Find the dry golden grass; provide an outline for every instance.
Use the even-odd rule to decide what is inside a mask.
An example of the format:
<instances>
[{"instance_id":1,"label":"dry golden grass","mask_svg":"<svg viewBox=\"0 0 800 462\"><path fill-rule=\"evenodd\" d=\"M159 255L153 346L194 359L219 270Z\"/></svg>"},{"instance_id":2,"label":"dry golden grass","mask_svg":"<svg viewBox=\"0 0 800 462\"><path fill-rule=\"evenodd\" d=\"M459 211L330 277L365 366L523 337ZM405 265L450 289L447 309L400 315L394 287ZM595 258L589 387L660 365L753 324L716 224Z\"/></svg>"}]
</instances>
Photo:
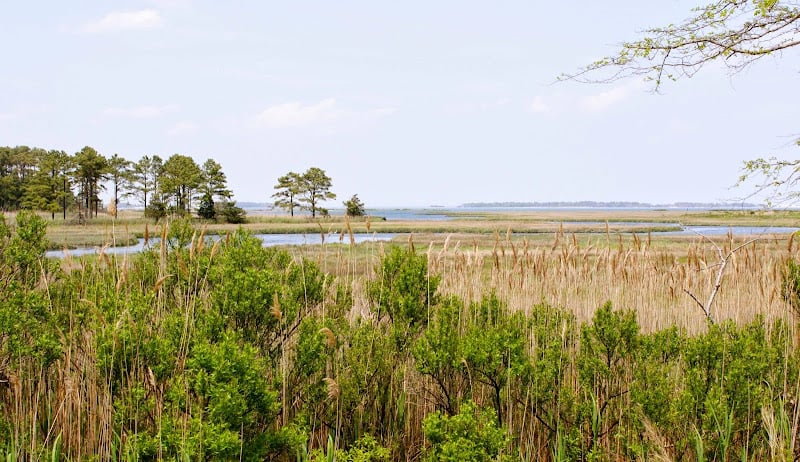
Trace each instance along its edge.
<instances>
[{"instance_id":1,"label":"dry golden grass","mask_svg":"<svg viewBox=\"0 0 800 462\"><path fill-rule=\"evenodd\" d=\"M492 248L485 248L485 242L473 240L466 245L451 237L429 242L428 253L431 271L442 275L441 291L474 301L492 289L513 308L524 310L538 303L545 302L573 311L580 321L588 321L603 303L610 300L616 308L636 310L643 331L654 331L675 325L696 333L705 326L705 315L689 293L705 302L711 292L719 265L719 257L713 245L701 237L662 240L616 235L579 238L575 235L558 233L549 240L514 239L513 234L497 238ZM760 238L735 252L725 269L721 287L710 310L718 321L729 319L739 322L748 322L760 315L769 320L790 318L791 312L781 295L781 272L787 258L797 257L797 248L790 248L789 235ZM748 238L725 236L713 240L726 252L746 242Z\"/></svg>"},{"instance_id":2,"label":"dry golden grass","mask_svg":"<svg viewBox=\"0 0 800 462\"><path fill-rule=\"evenodd\" d=\"M380 232L411 233L418 250L427 251L432 272L442 274L441 292L473 300L492 290L520 311L543 301L573 311L581 321L588 320L603 303L610 300L616 308L636 310L643 328L650 331L676 325L695 331L704 327L704 314L690 294L705 302L712 289L719 259L713 245L698 235L666 236L647 232L648 227L632 226L629 222L778 226L796 224L797 212L750 213L746 212L615 211L524 211L474 214L445 221L388 221L332 219L317 223L303 218L272 220L264 218L242 227L254 233L306 232L326 234L325 245L291 248L295 257L315 260L325 272L334 274L355 288L354 299L364 305L367 298L360 291L382 254L382 242L349 246L351 233ZM797 255L797 246L788 245L789 235L764 237L736 252L727 266L711 311L718 320L750 321L759 314L771 319L790 317L789 309L780 294L781 270L787 258ZM129 213L123 220L100 219L87 225L61 224L49 227L50 239L58 247L79 245L83 242L120 244L138 236L158 233L158 228ZM748 239L723 236L713 238L722 248L733 249ZM210 234L230 232L239 226L210 223L202 232ZM404 245L410 236L404 233L393 240ZM353 311L363 312L365 305Z\"/></svg>"}]
</instances>

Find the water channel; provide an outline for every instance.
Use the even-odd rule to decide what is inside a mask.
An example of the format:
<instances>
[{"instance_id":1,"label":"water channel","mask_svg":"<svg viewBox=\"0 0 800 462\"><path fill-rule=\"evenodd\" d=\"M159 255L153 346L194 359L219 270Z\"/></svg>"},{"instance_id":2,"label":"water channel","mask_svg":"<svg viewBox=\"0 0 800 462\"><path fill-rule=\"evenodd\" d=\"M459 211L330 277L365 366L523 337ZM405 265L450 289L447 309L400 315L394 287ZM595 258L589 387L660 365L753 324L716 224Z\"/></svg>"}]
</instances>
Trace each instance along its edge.
<instances>
[{"instance_id":1,"label":"water channel","mask_svg":"<svg viewBox=\"0 0 800 462\"><path fill-rule=\"evenodd\" d=\"M735 236L778 234L787 234L800 231L798 227L740 226L682 226L681 230L652 232L653 235L673 236L686 235L694 235L717 236L731 233ZM255 234L254 236L262 240L264 246L282 246L317 245L322 243L322 236L318 233L310 234ZM52 250L45 253L47 257L63 258L67 254L75 257L94 254L99 251L99 247L87 247L67 250ZM370 234L353 234L354 243L388 241L399 235L395 233L372 233ZM109 247L104 250L106 254L128 254L140 252L145 249L144 240L140 238L138 243L130 246ZM623 225L647 228L670 226L681 226L679 224L640 222L630 222ZM325 243L350 243L350 236L346 234L341 242L338 233L325 235ZM581 222L581 224L605 225L605 222ZM158 245L158 240L151 240L147 248Z\"/></svg>"}]
</instances>

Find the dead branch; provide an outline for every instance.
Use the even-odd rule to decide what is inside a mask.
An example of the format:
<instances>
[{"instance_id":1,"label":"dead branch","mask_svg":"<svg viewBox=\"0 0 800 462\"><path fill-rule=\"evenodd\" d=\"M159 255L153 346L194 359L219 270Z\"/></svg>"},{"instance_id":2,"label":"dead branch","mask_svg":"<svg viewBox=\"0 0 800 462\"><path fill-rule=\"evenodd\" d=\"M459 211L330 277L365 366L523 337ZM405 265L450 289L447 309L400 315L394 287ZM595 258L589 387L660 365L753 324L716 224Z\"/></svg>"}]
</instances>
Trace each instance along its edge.
<instances>
[{"instance_id":1,"label":"dead branch","mask_svg":"<svg viewBox=\"0 0 800 462\"><path fill-rule=\"evenodd\" d=\"M693 232L709 242L716 250L720 260L716 265L718 268L711 292L705 304L700 301L698 297L685 288L682 290L687 294L696 302L703 312L709 322L715 325L716 321L711 310L714 300L720 289L726 266L735 253L741 249L759 240L759 237L751 239L740 245L731 249L726 255L719 245L707 236L693 230Z\"/></svg>"}]
</instances>

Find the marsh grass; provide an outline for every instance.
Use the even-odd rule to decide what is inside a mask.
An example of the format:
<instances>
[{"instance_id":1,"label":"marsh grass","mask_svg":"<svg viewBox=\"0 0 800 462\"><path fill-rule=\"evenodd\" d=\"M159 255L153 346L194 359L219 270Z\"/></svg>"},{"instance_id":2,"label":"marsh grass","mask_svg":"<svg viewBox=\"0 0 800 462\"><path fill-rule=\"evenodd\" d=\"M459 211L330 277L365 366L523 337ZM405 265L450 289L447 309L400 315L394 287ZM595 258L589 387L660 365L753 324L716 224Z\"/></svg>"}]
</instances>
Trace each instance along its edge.
<instances>
[{"instance_id":1,"label":"marsh grass","mask_svg":"<svg viewBox=\"0 0 800 462\"><path fill-rule=\"evenodd\" d=\"M424 419L445 408L441 394L448 393L454 413L467 398L500 416L517 460L567 460L596 454L615 461L631 456L621 440L644 441L641 458L656 460L703 460L707 456L731 457L724 448L750 447L742 433L712 421L694 420L690 432L680 433L674 422L622 420L628 410L638 411L628 390L647 377L677 377L672 387L681 387L682 358L662 364L653 361L651 374L635 377L638 357L608 357L609 371L580 354L601 331L591 329L606 302L621 310L632 310L641 334L661 334L676 326L684 342L717 332L686 292L705 297L713 286L717 256L715 248L699 236L659 238L647 233L622 233L609 222L593 234L579 234L566 223L549 224L538 234L508 222L455 222L452 234L438 234L441 224L408 226L414 232L389 242L352 243L354 232L382 232L381 223L344 221L335 226L313 223L308 230L324 235L323 245L286 247L292 261L275 274L283 278L293 271L312 271L308 261L333 278L321 278L321 300L301 309L280 288L260 301L264 316L253 322L250 311L220 312L218 287L245 269L233 264L220 277L217 266L235 247L235 239L205 240L208 235L224 229L211 225L181 230L189 235L171 237L179 227L111 223L111 243L122 233L161 236L156 250L135 256L99 255L63 260L64 280L44 274L34 290L47 301L41 324L51 323L60 354L49 365L33 354L5 355L1 359L0 405L12 430L1 448L8 455L36 461L57 450L75 460L91 457L110 461L141 454L153 459L201 457L208 449L197 439L198 427L221 444L237 438L240 446L225 454L241 454L245 443L245 420L237 428L207 427L212 397L195 388L198 344L233 341L214 337L226 320L240 315L238 330L227 332L244 352L254 347L242 340L248 330L282 339L274 344L264 340L258 359L269 363L265 378L275 389L280 411L258 429L266 433L303 420L305 440L296 451L322 449L331 455L369 432L392 451L392 460L419 460L429 446L422 432ZM797 456L798 408L792 404L800 392L794 356L796 349L795 319L782 293L782 273L787 260L800 258L792 236L767 236L746 246L732 256L712 309L719 324L729 321L740 327L764 319L763 343L770 345L773 325L785 320L791 335L774 339L785 354L783 380L767 383L777 398L762 408L756 399L746 418L757 434L750 452L751 460L787 460ZM374 290L381 265L396 245L426 256L429 277L439 277L438 299L455 298L451 334L466 345L434 372L422 372L416 343L430 326L442 326L443 301L431 301L407 324L378 311ZM729 235L711 238L724 250L736 248L747 240ZM735 414L722 408L711 413L723 423ZM548 367L525 376L520 370L547 363ZM297 299L306 300L311 287L302 286ZM722 401L721 396L711 396L701 407ZM565 416L557 427L548 412ZM187 249L169 243L188 239ZM448 343L435 352L445 354Z\"/></svg>"},{"instance_id":2,"label":"marsh grass","mask_svg":"<svg viewBox=\"0 0 800 462\"><path fill-rule=\"evenodd\" d=\"M800 212L745 212L617 211L573 211L567 212L549 211L483 212L475 213L447 212L453 219L432 221L400 220L385 221L380 217L352 217L337 216L314 220L304 216L293 217L256 215L248 217L247 223L240 225L196 222L198 226L206 225L210 234L227 234L241 228L257 234L266 233L315 234L323 230L326 234L355 233L415 233L491 235L497 230L504 232L510 228L514 235L529 234L547 234L556 232L575 233L640 233L681 230L675 223L686 225L757 226L795 226L800 220ZM144 236L146 226L155 226L141 216L141 211L121 211L118 221L103 214L79 224L70 219L64 221L59 217L49 222L48 237L52 249L101 246L113 239L120 243L133 241ZM630 222L641 222L632 226ZM13 221L13 213L8 216Z\"/></svg>"},{"instance_id":3,"label":"marsh grass","mask_svg":"<svg viewBox=\"0 0 800 462\"><path fill-rule=\"evenodd\" d=\"M432 240L429 255L432 270L443 275L442 291L472 300L488 289L496 292L515 309L523 310L542 301L546 301L574 313L581 322L591 319L595 309L608 300L619 308L635 310L643 329L649 332L677 325L693 333L703 330L706 318L686 292L697 294L702 300L712 290L717 262L716 249L699 237L675 240L662 240L648 236L629 235L579 237L573 234L557 233L546 240L513 239L513 232L502 237L496 235L491 249L486 248L487 241L467 240L467 246L449 236L437 250L436 241ZM781 295L781 272L786 260L798 256L797 249L786 246L791 235L764 237L745 247L735 254L725 272L721 289L712 309L720 319L746 323L761 315L770 320L791 318L789 307ZM724 249L730 250L747 241L748 237L736 238L726 236L713 239Z\"/></svg>"}]
</instances>

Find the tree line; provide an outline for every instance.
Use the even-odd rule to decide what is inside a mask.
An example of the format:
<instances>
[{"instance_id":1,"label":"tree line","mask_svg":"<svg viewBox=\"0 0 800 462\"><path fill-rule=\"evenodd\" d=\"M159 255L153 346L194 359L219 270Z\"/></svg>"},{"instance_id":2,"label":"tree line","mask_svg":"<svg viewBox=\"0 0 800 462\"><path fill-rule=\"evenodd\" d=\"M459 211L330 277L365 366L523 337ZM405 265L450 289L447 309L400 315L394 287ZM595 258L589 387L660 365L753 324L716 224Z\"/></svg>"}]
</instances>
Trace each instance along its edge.
<instances>
[{"instance_id":1,"label":"tree line","mask_svg":"<svg viewBox=\"0 0 800 462\"><path fill-rule=\"evenodd\" d=\"M195 211L201 218L210 219L222 218L226 221L241 222L245 212L234 203L232 191L228 188L226 175L218 162L210 158L200 165L190 156L175 154L165 160L158 155L146 156L135 162L116 154L106 157L88 145L72 155L64 151L24 146L10 147L0 147L0 211L35 210L50 212L52 220L58 212L66 221L68 214L76 213L80 220L96 217L102 205L100 193L108 189L111 195L108 212L116 218L120 201L132 199L144 207L146 217L158 219L170 214L188 215Z\"/></svg>"},{"instance_id":2,"label":"tree line","mask_svg":"<svg viewBox=\"0 0 800 462\"><path fill-rule=\"evenodd\" d=\"M312 167L302 174L290 172L278 178L278 183L273 187L277 192L271 196L275 198L274 205L287 211L293 217L296 209L310 212L313 219L318 215L327 216L330 212L320 204L325 201L336 199L336 194L331 191L332 181L325 171L317 167ZM364 216L366 207L356 194L344 203L346 216Z\"/></svg>"},{"instance_id":3,"label":"tree line","mask_svg":"<svg viewBox=\"0 0 800 462\"><path fill-rule=\"evenodd\" d=\"M102 207L101 192L108 191L111 197L106 211L116 218L119 205L123 201L133 200L144 208L145 216L157 220L168 215L190 215L195 212L202 219L221 219L227 222L241 223L246 213L233 200L233 192L228 188L226 175L220 163L210 157L201 166L190 156L175 154L166 159L156 155L146 155L137 161L131 161L117 154L107 157L88 145L72 155L64 151L24 146L0 147L0 211L33 210L50 212L52 220L59 213L65 220L74 213L80 221L96 217ZM275 207L284 209L293 217L297 209L310 212L312 218L329 215L329 210L321 205L326 201L336 199L336 194L331 191L332 181L325 171L317 167L311 167L303 173L290 172L278 178L273 197ZM356 194L343 203L348 216L361 216L365 214L365 206Z\"/></svg>"}]
</instances>

